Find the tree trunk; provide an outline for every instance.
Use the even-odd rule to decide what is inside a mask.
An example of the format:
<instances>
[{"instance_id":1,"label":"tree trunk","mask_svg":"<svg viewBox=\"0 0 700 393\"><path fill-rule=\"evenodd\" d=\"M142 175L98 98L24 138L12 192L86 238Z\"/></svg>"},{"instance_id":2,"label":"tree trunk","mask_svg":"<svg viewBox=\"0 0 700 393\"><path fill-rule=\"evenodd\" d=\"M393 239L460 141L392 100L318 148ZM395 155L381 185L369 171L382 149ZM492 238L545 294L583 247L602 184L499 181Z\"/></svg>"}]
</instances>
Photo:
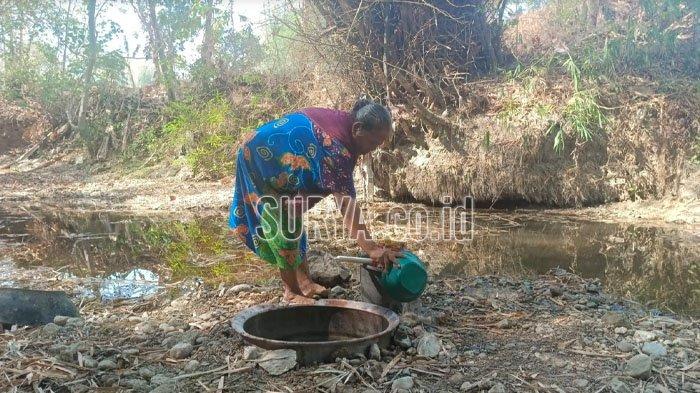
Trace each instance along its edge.
<instances>
[{"instance_id":1,"label":"tree trunk","mask_svg":"<svg viewBox=\"0 0 700 393\"><path fill-rule=\"evenodd\" d=\"M206 0L206 7L207 7L205 15L204 30L203 40L200 54L202 62L209 69L213 64L212 57L213 59L214 45L213 18L214 11L213 0Z\"/></svg>"},{"instance_id":2,"label":"tree trunk","mask_svg":"<svg viewBox=\"0 0 700 393\"><path fill-rule=\"evenodd\" d=\"M63 46L62 53L62 71L66 71L67 54L68 40L68 20L71 14L72 10L72 0L69 0L68 3L65 17L64 22L64 33L62 42Z\"/></svg>"},{"instance_id":3,"label":"tree trunk","mask_svg":"<svg viewBox=\"0 0 700 393\"><path fill-rule=\"evenodd\" d=\"M88 45L86 52L87 63L83 78L83 90L80 102L78 118L78 127L80 132L83 133L86 127L86 106L90 88L92 84L93 74L93 70L96 62L98 47L97 49L96 18L96 0L88 0L87 10L88 14Z\"/></svg>"},{"instance_id":4,"label":"tree trunk","mask_svg":"<svg viewBox=\"0 0 700 393\"><path fill-rule=\"evenodd\" d=\"M153 33L154 42L160 63L162 79L166 89L167 96L169 101L172 101L176 99L175 74L174 76L172 53L168 56L165 52L165 43L163 39L163 35L161 31L158 23L154 0L148 0L148 8L150 28Z\"/></svg>"}]
</instances>

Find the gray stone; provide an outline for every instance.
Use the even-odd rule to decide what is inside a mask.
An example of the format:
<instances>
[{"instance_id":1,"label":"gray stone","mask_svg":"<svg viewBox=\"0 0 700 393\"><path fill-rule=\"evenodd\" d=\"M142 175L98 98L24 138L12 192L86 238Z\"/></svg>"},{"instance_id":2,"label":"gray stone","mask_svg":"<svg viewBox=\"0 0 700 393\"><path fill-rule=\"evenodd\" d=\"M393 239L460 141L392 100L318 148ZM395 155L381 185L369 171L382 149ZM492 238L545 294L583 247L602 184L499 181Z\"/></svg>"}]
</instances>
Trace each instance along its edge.
<instances>
[{"instance_id":1,"label":"gray stone","mask_svg":"<svg viewBox=\"0 0 700 393\"><path fill-rule=\"evenodd\" d=\"M657 341L650 342L644 343L641 350L643 353L653 357L662 357L667 355L667 350L665 346Z\"/></svg>"},{"instance_id":2,"label":"gray stone","mask_svg":"<svg viewBox=\"0 0 700 393\"><path fill-rule=\"evenodd\" d=\"M496 327L500 329L509 329L515 326L515 322L507 318L505 318L496 323Z\"/></svg>"},{"instance_id":3,"label":"gray stone","mask_svg":"<svg viewBox=\"0 0 700 393\"><path fill-rule=\"evenodd\" d=\"M174 378L166 376L162 374L157 374L150 378L151 385L152 384L157 386L166 385L171 385L175 383L175 382Z\"/></svg>"},{"instance_id":4,"label":"gray stone","mask_svg":"<svg viewBox=\"0 0 700 393\"><path fill-rule=\"evenodd\" d=\"M174 382L170 382L172 383L163 384L158 386L150 391L150 393L168 393L179 392L180 390Z\"/></svg>"},{"instance_id":5,"label":"gray stone","mask_svg":"<svg viewBox=\"0 0 700 393\"><path fill-rule=\"evenodd\" d=\"M618 334L623 335L627 333L628 331L629 330L625 327L624 326L620 327L616 327L614 330L615 333Z\"/></svg>"},{"instance_id":6,"label":"gray stone","mask_svg":"<svg viewBox=\"0 0 700 393\"><path fill-rule=\"evenodd\" d=\"M609 327L629 327L629 322L625 315L621 313L615 312L606 312L601 319L603 324Z\"/></svg>"},{"instance_id":7,"label":"gray stone","mask_svg":"<svg viewBox=\"0 0 700 393\"><path fill-rule=\"evenodd\" d=\"M140 376L143 378L150 380L155 374L153 370L147 367L141 367L138 371L139 376Z\"/></svg>"},{"instance_id":8,"label":"gray stone","mask_svg":"<svg viewBox=\"0 0 700 393\"><path fill-rule=\"evenodd\" d=\"M104 359L100 361L99 362L97 366L99 370L112 370L117 369L117 364L111 359Z\"/></svg>"},{"instance_id":9,"label":"gray stone","mask_svg":"<svg viewBox=\"0 0 700 393\"><path fill-rule=\"evenodd\" d=\"M436 357L439 353L442 347L441 341L435 334L431 333L426 333L419 339L417 347L417 353L421 356L432 358Z\"/></svg>"},{"instance_id":10,"label":"gray stone","mask_svg":"<svg viewBox=\"0 0 700 393\"><path fill-rule=\"evenodd\" d=\"M237 284L230 288L228 291L229 294L237 294L241 292L247 292L251 290L252 286L248 284Z\"/></svg>"},{"instance_id":11,"label":"gray stone","mask_svg":"<svg viewBox=\"0 0 700 393\"><path fill-rule=\"evenodd\" d=\"M589 385L589 381L585 379L576 379L573 381L573 385L578 388L584 388Z\"/></svg>"},{"instance_id":12,"label":"gray stone","mask_svg":"<svg viewBox=\"0 0 700 393\"><path fill-rule=\"evenodd\" d=\"M146 321L138 323L134 327L134 331L138 334L146 334L146 335L154 332L155 328L153 324L147 321Z\"/></svg>"},{"instance_id":13,"label":"gray stone","mask_svg":"<svg viewBox=\"0 0 700 393\"><path fill-rule=\"evenodd\" d=\"M65 326L69 318L68 316L67 316L58 315L54 317L54 321L53 322L57 325L61 326Z\"/></svg>"},{"instance_id":14,"label":"gray stone","mask_svg":"<svg viewBox=\"0 0 700 393\"><path fill-rule=\"evenodd\" d=\"M159 325L159 329L166 333L177 330L175 327L167 323L162 323Z\"/></svg>"},{"instance_id":15,"label":"gray stone","mask_svg":"<svg viewBox=\"0 0 700 393\"><path fill-rule=\"evenodd\" d=\"M634 344L633 344L628 341L624 341L624 340L617 343L616 346L619 351L624 352L626 353L635 351L636 348Z\"/></svg>"},{"instance_id":16,"label":"gray stone","mask_svg":"<svg viewBox=\"0 0 700 393\"><path fill-rule=\"evenodd\" d=\"M57 324L53 323L49 323L42 327L41 331L41 335L47 337L53 337L57 336L60 332L60 328Z\"/></svg>"},{"instance_id":17,"label":"gray stone","mask_svg":"<svg viewBox=\"0 0 700 393\"><path fill-rule=\"evenodd\" d=\"M254 346L248 346L244 347L243 355L243 359L246 360L256 360L262 357L265 351L264 349Z\"/></svg>"},{"instance_id":18,"label":"gray stone","mask_svg":"<svg viewBox=\"0 0 700 393\"><path fill-rule=\"evenodd\" d=\"M648 355L642 354L638 354L626 361L624 369L625 374L638 379L647 379L651 375L652 365L652 359Z\"/></svg>"},{"instance_id":19,"label":"gray stone","mask_svg":"<svg viewBox=\"0 0 700 393\"><path fill-rule=\"evenodd\" d=\"M187 373L191 373L195 371L199 368L200 364L200 362L196 360L193 359L188 362L183 369L183 371Z\"/></svg>"},{"instance_id":20,"label":"gray stone","mask_svg":"<svg viewBox=\"0 0 700 393\"><path fill-rule=\"evenodd\" d=\"M70 393L85 393L90 391L90 387L87 386L82 384L75 384L70 386Z\"/></svg>"},{"instance_id":21,"label":"gray stone","mask_svg":"<svg viewBox=\"0 0 700 393\"><path fill-rule=\"evenodd\" d=\"M144 392L149 390L149 386L147 382L141 379L135 378L131 378L129 379L122 379L120 382L120 386L121 386L135 390L135 391Z\"/></svg>"},{"instance_id":22,"label":"gray stone","mask_svg":"<svg viewBox=\"0 0 700 393\"><path fill-rule=\"evenodd\" d=\"M66 320L66 325L70 327L73 327L78 328L84 326L85 322L83 318L77 317L71 317Z\"/></svg>"},{"instance_id":23,"label":"gray stone","mask_svg":"<svg viewBox=\"0 0 700 393\"><path fill-rule=\"evenodd\" d=\"M346 294L346 289L340 286L334 286L330 291L330 293L332 296L337 298Z\"/></svg>"},{"instance_id":24,"label":"gray stone","mask_svg":"<svg viewBox=\"0 0 700 393\"><path fill-rule=\"evenodd\" d=\"M307 258L309 265L309 270L310 276L314 282L329 288L340 285L348 281L351 276L351 272L338 263L333 260L333 256L331 254L314 251L309 251L307 254Z\"/></svg>"},{"instance_id":25,"label":"gray stone","mask_svg":"<svg viewBox=\"0 0 700 393\"><path fill-rule=\"evenodd\" d=\"M377 360L377 361L381 360L381 352L379 346L375 343L370 346L368 353L370 359Z\"/></svg>"},{"instance_id":26,"label":"gray stone","mask_svg":"<svg viewBox=\"0 0 700 393\"><path fill-rule=\"evenodd\" d=\"M657 334L653 332L649 331L640 330L636 330L633 336L633 339L637 342L646 342L653 341L657 338Z\"/></svg>"},{"instance_id":27,"label":"gray stone","mask_svg":"<svg viewBox=\"0 0 700 393\"><path fill-rule=\"evenodd\" d=\"M261 358L257 361L258 365L270 374L274 376L280 375L294 368L297 363L297 356L296 351L289 349L281 349L279 350L266 351Z\"/></svg>"},{"instance_id":28,"label":"gray stone","mask_svg":"<svg viewBox=\"0 0 700 393\"><path fill-rule=\"evenodd\" d=\"M625 383L621 381L617 378L613 378L608 385L613 392L616 393L632 393L629 387Z\"/></svg>"},{"instance_id":29,"label":"gray stone","mask_svg":"<svg viewBox=\"0 0 700 393\"><path fill-rule=\"evenodd\" d=\"M391 391L394 392L401 390L399 389L405 390L409 390L414 387L414 382L412 377L410 376L405 376L396 379L393 381L391 387Z\"/></svg>"},{"instance_id":30,"label":"gray stone","mask_svg":"<svg viewBox=\"0 0 700 393\"><path fill-rule=\"evenodd\" d=\"M163 339L161 343L161 346L168 349L172 347L179 342L179 338L175 335L171 335Z\"/></svg>"},{"instance_id":31,"label":"gray stone","mask_svg":"<svg viewBox=\"0 0 700 393\"><path fill-rule=\"evenodd\" d=\"M505 387L501 382L497 383L492 387L488 391L488 393L506 393L507 391Z\"/></svg>"},{"instance_id":32,"label":"gray stone","mask_svg":"<svg viewBox=\"0 0 700 393\"><path fill-rule=\"evenodd\" d=\"M448 381L451 385L456 386L460 386L465 382L466 378L464 374L457 372L459 373L452 374L448 379Z\"/></svg>"},{"instance_id":33,"label":"gray stone","mask_svg":"<svg viewBox=\"0 0 700 393\"><path fill-rule=\"evenodd\" d=\"M188 357L192 354L193 350L192 344L184 342L181 342L172 347L169 352L169 356L174 359L183 359Z\"/></svg>"},{"instance_id":34,"label":"gray stone","mask_svg":"<svg viewBox=\"0 0 700 393\"><path fill-rule=\"evenodd\" d=\"M378 361L373 360L369 359L364 367L366 372L373 380L378 381L381 377L385 364Z\"/></svg>"},{"instance_id":35,"label":"gray stone","mask_svg":"<svg viewBox=\"0 0 700 393\"><path fill-rule=\"evenodd\" d=\"M395 338L394 341L396 345L403 349L408 349L412 347L411 341L408 337L404 337L399 339Z\"/></svg>"},{"instance_id":36,"label":"gray stone","mask_svg":"<svg viewBox=\"0 0 700 393\"><path fill-rule=\"evenodd\" d=\"M83 363L83 367L91 369L97 368L98 366L98 361L89 356L83 356L83 360L82 358Z\"/></svg>"},{"instance_id":37,"label":"gray stone","mask_svg":"<svg viewBox=\"0 0 700 393\"><path fill-rule=\"evenodd\" d=\"M127 348L122 351L122 353L123 355L128 356L132 356L136 355L141 351L137 348Z\"/></svg>"}]
</instances>

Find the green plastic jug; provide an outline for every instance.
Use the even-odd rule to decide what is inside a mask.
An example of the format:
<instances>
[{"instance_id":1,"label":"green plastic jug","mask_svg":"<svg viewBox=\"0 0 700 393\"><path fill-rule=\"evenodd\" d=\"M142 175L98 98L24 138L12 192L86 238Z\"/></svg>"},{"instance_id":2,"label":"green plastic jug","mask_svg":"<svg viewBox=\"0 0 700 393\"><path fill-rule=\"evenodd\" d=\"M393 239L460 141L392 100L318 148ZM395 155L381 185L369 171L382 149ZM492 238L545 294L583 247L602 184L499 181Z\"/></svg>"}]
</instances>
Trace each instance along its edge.
<instances>
[{"instance_id":1,"label":"green plastic jug","mask_svg":"<svg viewBox=\"0 0 700 393\"><path fill-rule=\"evenodd\" d=\"M427 284L428 277L426 267L417 256L409 251L402 250L403 256L396 261L391 268L382 274L380 282L383 289L391 298L401 302L409 302L418 298L423 292Z\"/></svg>"}]
</instances>

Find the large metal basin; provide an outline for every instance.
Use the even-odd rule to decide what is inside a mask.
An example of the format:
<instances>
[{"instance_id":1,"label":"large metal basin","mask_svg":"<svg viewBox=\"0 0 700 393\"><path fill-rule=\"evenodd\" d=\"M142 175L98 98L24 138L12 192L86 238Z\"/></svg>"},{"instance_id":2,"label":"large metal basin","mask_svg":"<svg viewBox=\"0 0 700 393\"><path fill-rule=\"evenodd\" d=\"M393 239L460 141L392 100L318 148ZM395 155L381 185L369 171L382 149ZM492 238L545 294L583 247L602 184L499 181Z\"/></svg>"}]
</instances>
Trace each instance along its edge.
<instances>
[{"instance_id":1,"label":"large metal basin","mask_svg":"<svg viewBox=\"0 0 700 393\"><path fill-rule=\"evenodd\" d=\"M297 359L300 364L309 364L333 360L337 357L345 357L358 353L364 353L371 344L376 343L383 347L390 343L390 335L399 323L399 316L389 309L366 303L333 299L316 301L314 305L262 305L243 310L232 319L232 326L243 338L248 343L266 349L294 349L297 353Z\"/></svg>"}]
</instances>

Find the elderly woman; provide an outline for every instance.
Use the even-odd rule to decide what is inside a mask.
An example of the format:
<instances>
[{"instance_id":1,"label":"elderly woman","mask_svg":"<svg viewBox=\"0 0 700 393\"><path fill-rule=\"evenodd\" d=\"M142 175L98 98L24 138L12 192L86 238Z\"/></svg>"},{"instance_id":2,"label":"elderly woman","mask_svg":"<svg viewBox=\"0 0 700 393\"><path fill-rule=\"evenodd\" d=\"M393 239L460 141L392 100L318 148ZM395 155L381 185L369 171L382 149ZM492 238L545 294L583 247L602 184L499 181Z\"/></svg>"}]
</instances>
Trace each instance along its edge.
<instances>
[{"instance_id":1,"label":"elderly woman","mask_svg":"<svg viewBox=\"0 0 700 393\"><path fill-rule=\"evenodd\" d=\"M238 153L234 196L230 211L229 225L245 244L261 258L279 269L284 287L284 300L295 303L310 303L314 297L326 296L327 289L313 282L309 276L306 259L307 241L300 216L322 197L333 194L344 219L344 225L349 229L350 235L377 265L384 266L400 254L384 248L372 241L365 225L360 222L360 208L356 205L353 172L359 156L376 150L391 134L391 115L385 107L367 100L359 100L350 112L319 108L307 108L268 123L257 129L241 147Z\"/></svg>"}]
</instances>

